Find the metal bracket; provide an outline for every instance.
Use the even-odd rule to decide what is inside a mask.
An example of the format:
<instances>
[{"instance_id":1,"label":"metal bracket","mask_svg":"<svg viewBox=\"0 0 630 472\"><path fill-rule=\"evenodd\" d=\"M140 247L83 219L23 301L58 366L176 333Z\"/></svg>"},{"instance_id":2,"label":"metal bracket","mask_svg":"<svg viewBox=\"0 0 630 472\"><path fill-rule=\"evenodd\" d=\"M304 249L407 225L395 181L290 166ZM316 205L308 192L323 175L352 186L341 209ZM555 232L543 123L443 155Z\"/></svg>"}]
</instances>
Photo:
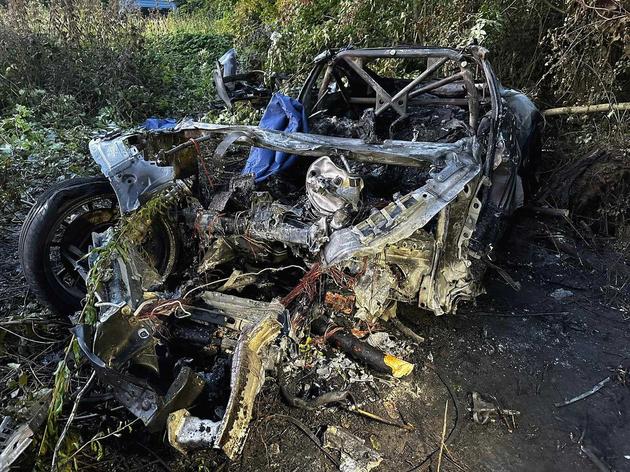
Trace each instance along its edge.
<instances>
[{"instance_id":1,"label":"metal bracket","mask_svg":"<svg viewBox=\"0 0 630 472\"><path fill-rule=\"evenodd\" d=\"M99 164L103 173L110 181L119 202L121 213L127 213L136 209L140 206L140 197L159 190L174 181L175 175L174 167L168 166L158 166L156 162L144 160L142 153L134 146L130 146L126 143L133 134L129 134L111 138L106 137L93 139L89 144L89 149L93 159Z\"/></svg>"}]
</instances>

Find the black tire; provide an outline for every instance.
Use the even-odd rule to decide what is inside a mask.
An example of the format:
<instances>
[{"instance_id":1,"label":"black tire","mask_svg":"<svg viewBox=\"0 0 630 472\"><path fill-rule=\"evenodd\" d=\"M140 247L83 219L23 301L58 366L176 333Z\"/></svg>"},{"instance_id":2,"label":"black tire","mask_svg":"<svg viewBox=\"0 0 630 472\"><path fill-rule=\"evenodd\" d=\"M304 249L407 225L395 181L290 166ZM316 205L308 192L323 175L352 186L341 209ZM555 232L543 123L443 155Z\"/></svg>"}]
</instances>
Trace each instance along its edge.
<instances>
[{"instance_id":1,"label":"black tire","mask_svg":"<svg viewBox=\"0 0 630 472\"><path fill-rule=\"evenodd\" d=\"M55 236L65 223L65 218L75 209L99 200L110 201L112 206L102 212L103 217L101 222L76 219L75 226L79 225L73 231L78 233L83 240L83 245L91 243L91 231L102 231L114 224L119 214L114 192L108 180L102 177L86 177L66 180L54 185L41 195L30 211L22 227L19 242L19 254L25 277L32 291L41 302L60 314L69 315L81 308L81 302L85 295L85 286L80 284L74 287L65 283L60 274L55 272L52 259L56 247ZM63 232L62 239L66 236Z\"/></svg>"},{"instance_id":2,"label":"black tire","mask_svg":"<svg viewBox=\"0 0 630 472\"><path fill-rule=\"evenodd\" d=\"M108 180L102 177L73 178L56 184L41 195L29 213L21 230L18 250L26 280L39 301L61 315L69 315L80 309L86 292L85 283L79 272L87 273L89 269L85 256L92 242L92 233L104 231L115 224L120 215L115 194ZM162 277L167 278L174 269L179 249L178 238L167 217L160 217L152 225L143 244L144 252L152 258L151 262Z\"/></svg>"}]
</instances>

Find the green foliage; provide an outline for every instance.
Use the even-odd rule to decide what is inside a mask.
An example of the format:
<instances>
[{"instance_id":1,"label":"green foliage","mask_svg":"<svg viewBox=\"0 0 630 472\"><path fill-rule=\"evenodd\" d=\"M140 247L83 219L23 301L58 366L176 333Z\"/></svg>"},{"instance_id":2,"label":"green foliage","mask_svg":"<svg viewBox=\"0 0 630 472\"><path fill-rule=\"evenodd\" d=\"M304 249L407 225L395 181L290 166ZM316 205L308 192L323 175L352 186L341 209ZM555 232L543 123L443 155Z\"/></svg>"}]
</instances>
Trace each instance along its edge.
<instances>
[{"instance_id":1,"label":"green foliage","mask_svg":"<svg viewBox=\"0 0 630 472\"><path fill-rule=\"evenodd\" d=\"M5 117L0 119L0 210L19 200L28 183L38 181L81 174L94 168L94 164L86 157L87 143L92 130L83 124L77 115L68 114L66 108L76 106L69 97L59 96L52 100L48 96L39 100L39 106L34 108L18 104ZM24 101L28 102L37 96L46 95L41 91L35 91L29 96L23 92Z\"/></svg>"},{"instance_id":2,"label":"green foliage","mask_svg":"<svg viewBox=\"0 0 630 472\"><path fill-rule=\"evenodd\" d=\"M93 117L107 109L116 121L137 122L151 115L181 114L204 110L214 94L212 75L215 60L229 47L230 41L212 31L212 22L206 16L173 14L167 17L146 17L136 11L119 9L117 1L84 0L46 4L39 0L26 0L22 2L10 2L8 7L0 7L0 109L9 109L18 104L24 104L20 90L44 90L47 95L71 97L76 106L67 113Z\"/></svg>"},{"instance_id":3,"label":"green foliage","mask_svg":"<svg viewBox=\"0 0 630 472\"><path fill-rule=\"evenodd\" d=\"M574 2L569 8L561 25L548 31L543 41L550 47L546 59L547 69L543 77L549 84L554 93L553 97L562 104L571 105L586 103L602 103L630 100L630 12L611 4L604 8L593 2Z\"/></svg>"},{"instance_id":4,"label":"green foliage","mask_svg":"<svg viewBox=\"0 0 630 472\"><path fill-rule=\"evenodd\" d=\"M104 246L92 249L90 255L96 255L95 261L91 266L86 279L87 291L85 304L79 317L79 321L92 325L97 322L96 296L106 272L111 266L113 260L118 257L127 258L129 248L139 245L146 236L154 220L165 215L167 211L181 194L167 189L154 196L139 209L130 215L122 218L115 228L112 237ZM39 457L47 455L55 445L59 436L58 425L58 420L63 410L64 403L69 392L71 376L70 363L78 367L80 358L80 349L75 335L66 348L64 358L59 363L55 372L51 402L49 406L46 426L40 446ZM70 466L74 451L78 450L80 446L79 438L75 435L68 433L59 452L60 464L66 464L66 469L71 470ZM98 441L90 446L98 458L103 454L102 446Z\"/></svg>"},{"instance_id":5,"label":"green foliage","mask_svg":"<svg viewBox=\"0 0 630 472\"><path fill-rule=\"evenodd\" d=\"M215 97L215 91L213 81L213 74L216 59L230 47L230 42L223 37L210 33L184 32L176 31L171 33L152 36L147 41L147 55L146 60L150 69L156 71L163 92L157 103L158 108L180 115L203 112L208 109L209 104Z\"/></svg>"},{"instance_id":6,"label":"green foliage","mask_svg":"<svg viewBox=\"0 0 630 472\"><path fill-rule=\"evenodd\" d=\"M262 117L263 111L264 110L255 108L248 102L236 102L231 110L212 110L202 117L202 121L210 123L225 124L234 124L257 125Z\"/></svg>"},{"instance_id":7,"label":"green foliage","mask_svg":"<svg viewBox=\"0 0 630 472\"><path fill-rule=\"evenodd\" d=\"M46 425L42 441L40 445L39 456L44 455L54 447L58 433L57 426L57 421L63 409L66 394L70 384L70 371L67 364L66 358L58 363L54 376L54 380L51 403L50 403Z\"/></svg>"},{"instance_id":8,"label":"green foliage","mask_svg":"<svg viewBox=\"0 0 630 472\"><path fill-rule=\"evenodd\" d=\"M233 36L240 53L263 62L268 70L292 73L301 72L315 55L325 49L352 45L359 47L417 44L461 46L475 42L489 48L496 73L506 85L529 90L548 102L576 103L586 99L593 101L608 101L616 96L625 99L629 90L630 60L627 49L630 14L616 1L604 9L593 0L584 2L511 0L456 0L449 2L438 0L277 0L233 0L231 9L223 11L223 18L216 21L217 28L224 33ZM206 9L215 4L215 0L205 0Z\"/></svg>"},{"instance_id":9,"label":"green foliage","mask_svg":"<svg viewBox=\"0 0 630 472\"><path fill-rule=\"evenodd\" d=\"M206 112L215 94L212 75L216 59L232 44L226 37L213 32L213 20L203 14L144 16L136 11L119 11L117 1L83 0L62 3L48 3L38 0L27 0L0 6L0 201L2 210L26 197L31 186L86 173L98 173L87 153L87 145L94 130L138 124L149 116L182 116L186 114ZM34 194L41 192L41 187L32 189Z\"/></svg>"}]
</instances>

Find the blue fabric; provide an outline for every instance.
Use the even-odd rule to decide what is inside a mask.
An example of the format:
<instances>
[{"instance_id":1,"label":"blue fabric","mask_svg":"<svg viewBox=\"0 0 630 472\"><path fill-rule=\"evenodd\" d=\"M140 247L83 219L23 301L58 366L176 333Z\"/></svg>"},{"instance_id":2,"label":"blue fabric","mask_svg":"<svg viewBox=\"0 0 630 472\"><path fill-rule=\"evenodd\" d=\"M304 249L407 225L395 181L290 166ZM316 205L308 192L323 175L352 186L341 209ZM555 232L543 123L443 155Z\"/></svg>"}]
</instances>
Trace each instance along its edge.
<instances>
[{"instance_id":1,"label":"blue fabric","mask_svg":"<svg viewBox=\"0 0 630 472\"><path fill-rule=\"evenodd\" d=\"M148 118L141 126L146 129L149 130L171 129L176 126L177 120L172 118L161 119L157 118Z\"/></svg>"},{"instance_id":2,"label":"blue fabric","mask_svg":"<svg viewBox=\"0 0 630 472\"><path fill-rule=\"evenodd\" d=\"M309 132L303 104L296 100L277 92L272 97L259 123L260 128L290 132ZM260 148L252 148L244 169L243 174L254 173L256 182L260 182L272 175L291 168L297 156L283 152Z\"/></svg>"}]
</instances>

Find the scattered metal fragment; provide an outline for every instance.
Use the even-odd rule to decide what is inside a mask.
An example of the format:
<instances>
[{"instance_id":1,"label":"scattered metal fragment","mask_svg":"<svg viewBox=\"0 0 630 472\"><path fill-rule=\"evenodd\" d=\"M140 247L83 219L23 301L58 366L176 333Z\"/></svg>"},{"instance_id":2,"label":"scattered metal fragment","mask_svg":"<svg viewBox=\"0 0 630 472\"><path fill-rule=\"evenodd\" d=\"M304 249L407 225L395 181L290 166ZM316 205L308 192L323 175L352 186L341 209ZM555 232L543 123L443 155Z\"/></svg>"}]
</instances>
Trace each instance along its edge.
<instances>
[{"instance_id":1,"label":"scattered metal fragment","mask_svg":"<svg viewBox=\"0 0 630 472\"><path fill-rule=\"evenodd\" d=\"M340 459L339 470L342 472L368 472L377 467L382 461L382 457L373 449L365 445L365 441L353 434L343 427L330 425L325 431L323 443L324 447L340 451Z\"/></svg>"},{"instance_id":2,"label":"scattered metal fragment","mask_svg":"<svg viewBox=\"0 0 630 472\"><path fill-rule=\"evenodd\" d=\"M520 415L520 411L516 410L506 409L501 408L497 401L493 398L490 400L486 399L478 392L472 392L472 402L473 400L472 416L474 421L479 424L485 424L495 416L503 419L510 432L515 428L514 416ZM508 424L507 417L511 417L512 424Z\"/></svg>"},{"instance_id":3,"label":"scattered metal fragment","mask_svg":"<svg viewBox=\"0 0 630 472\"><path fill-rule=\"evenodd\" d=\"M369 323L373 323L379 318L387 320L395 310L388 310L392 305L389 295L391 289L396 286L396 280L394 274L386 264L375 261L376 263L370 264L364 273L358 279L353 289L356 297L357 312L354 316Z\"/></svg>"},{"instance_id":4,"label":"scattered metal fragment","mask_svg":"<svg viewBox=\"0 0 630 472\"><path fill-rule=\"evenodd\" d=\"M559 288L551 292L550 296L556 300L557 301L562 302L566 299L572 297L573 297L574 293L572 291L561 288Z\"/></svg>"},{"instance_id":5,"label":"scattered metal fragment","mask_svg":"<svg viewBox=\"0 0 630 472\"><path fill-rule=\"evenodd\" d=\"M4 472L9 470L11 466L24 452L33 441L33 437L44 423L48 412L48 404L52 396L52 389L46 389L38 392L34 406L30 408L31 416L30 420L16 426L13 419L5 415L0 423L0 472Z\"/></svg>"},{"instance_id":6,"label":"scattered metal fragment","mask_svg":"<svg viewBox=\"0 0 630 472\"><path fill-rule=\"evenodd\" d=\"M35 433L29 424L25 423L20 425L14 431L12 428L12 419L6 415L0 424L0 437L2 448L0 455L0 471L4 472L9 470L10 467L29 446Z\"/></svg>"},{"instance_id":7,"label":"scattered metal fragment","mask_svg":"<svg viewBox=\"0 0 630 472\"><path fill-rule=\"evenodd\" d=\"M554 403L554 407L563 407L584 399L602 389L606 384L612 380L612 377L609 376L604 379L598 383L591 389L577 396L563 402Z\"/></svg>"},{"instance_id":8,"label":"scattered metal fragment","mask_svg":"<svg viewBox=\"0 0 630 472\"><path fill-rule=\"evenodd\" d=\"M185 409L181 409L174 412L169 415L167 425L168 439L170 444L182 453L186 453L192 449L212 447L219 433L220 422L205 419L201 419L190 415L189 411Z\"/></svg>"}]
</instances>

